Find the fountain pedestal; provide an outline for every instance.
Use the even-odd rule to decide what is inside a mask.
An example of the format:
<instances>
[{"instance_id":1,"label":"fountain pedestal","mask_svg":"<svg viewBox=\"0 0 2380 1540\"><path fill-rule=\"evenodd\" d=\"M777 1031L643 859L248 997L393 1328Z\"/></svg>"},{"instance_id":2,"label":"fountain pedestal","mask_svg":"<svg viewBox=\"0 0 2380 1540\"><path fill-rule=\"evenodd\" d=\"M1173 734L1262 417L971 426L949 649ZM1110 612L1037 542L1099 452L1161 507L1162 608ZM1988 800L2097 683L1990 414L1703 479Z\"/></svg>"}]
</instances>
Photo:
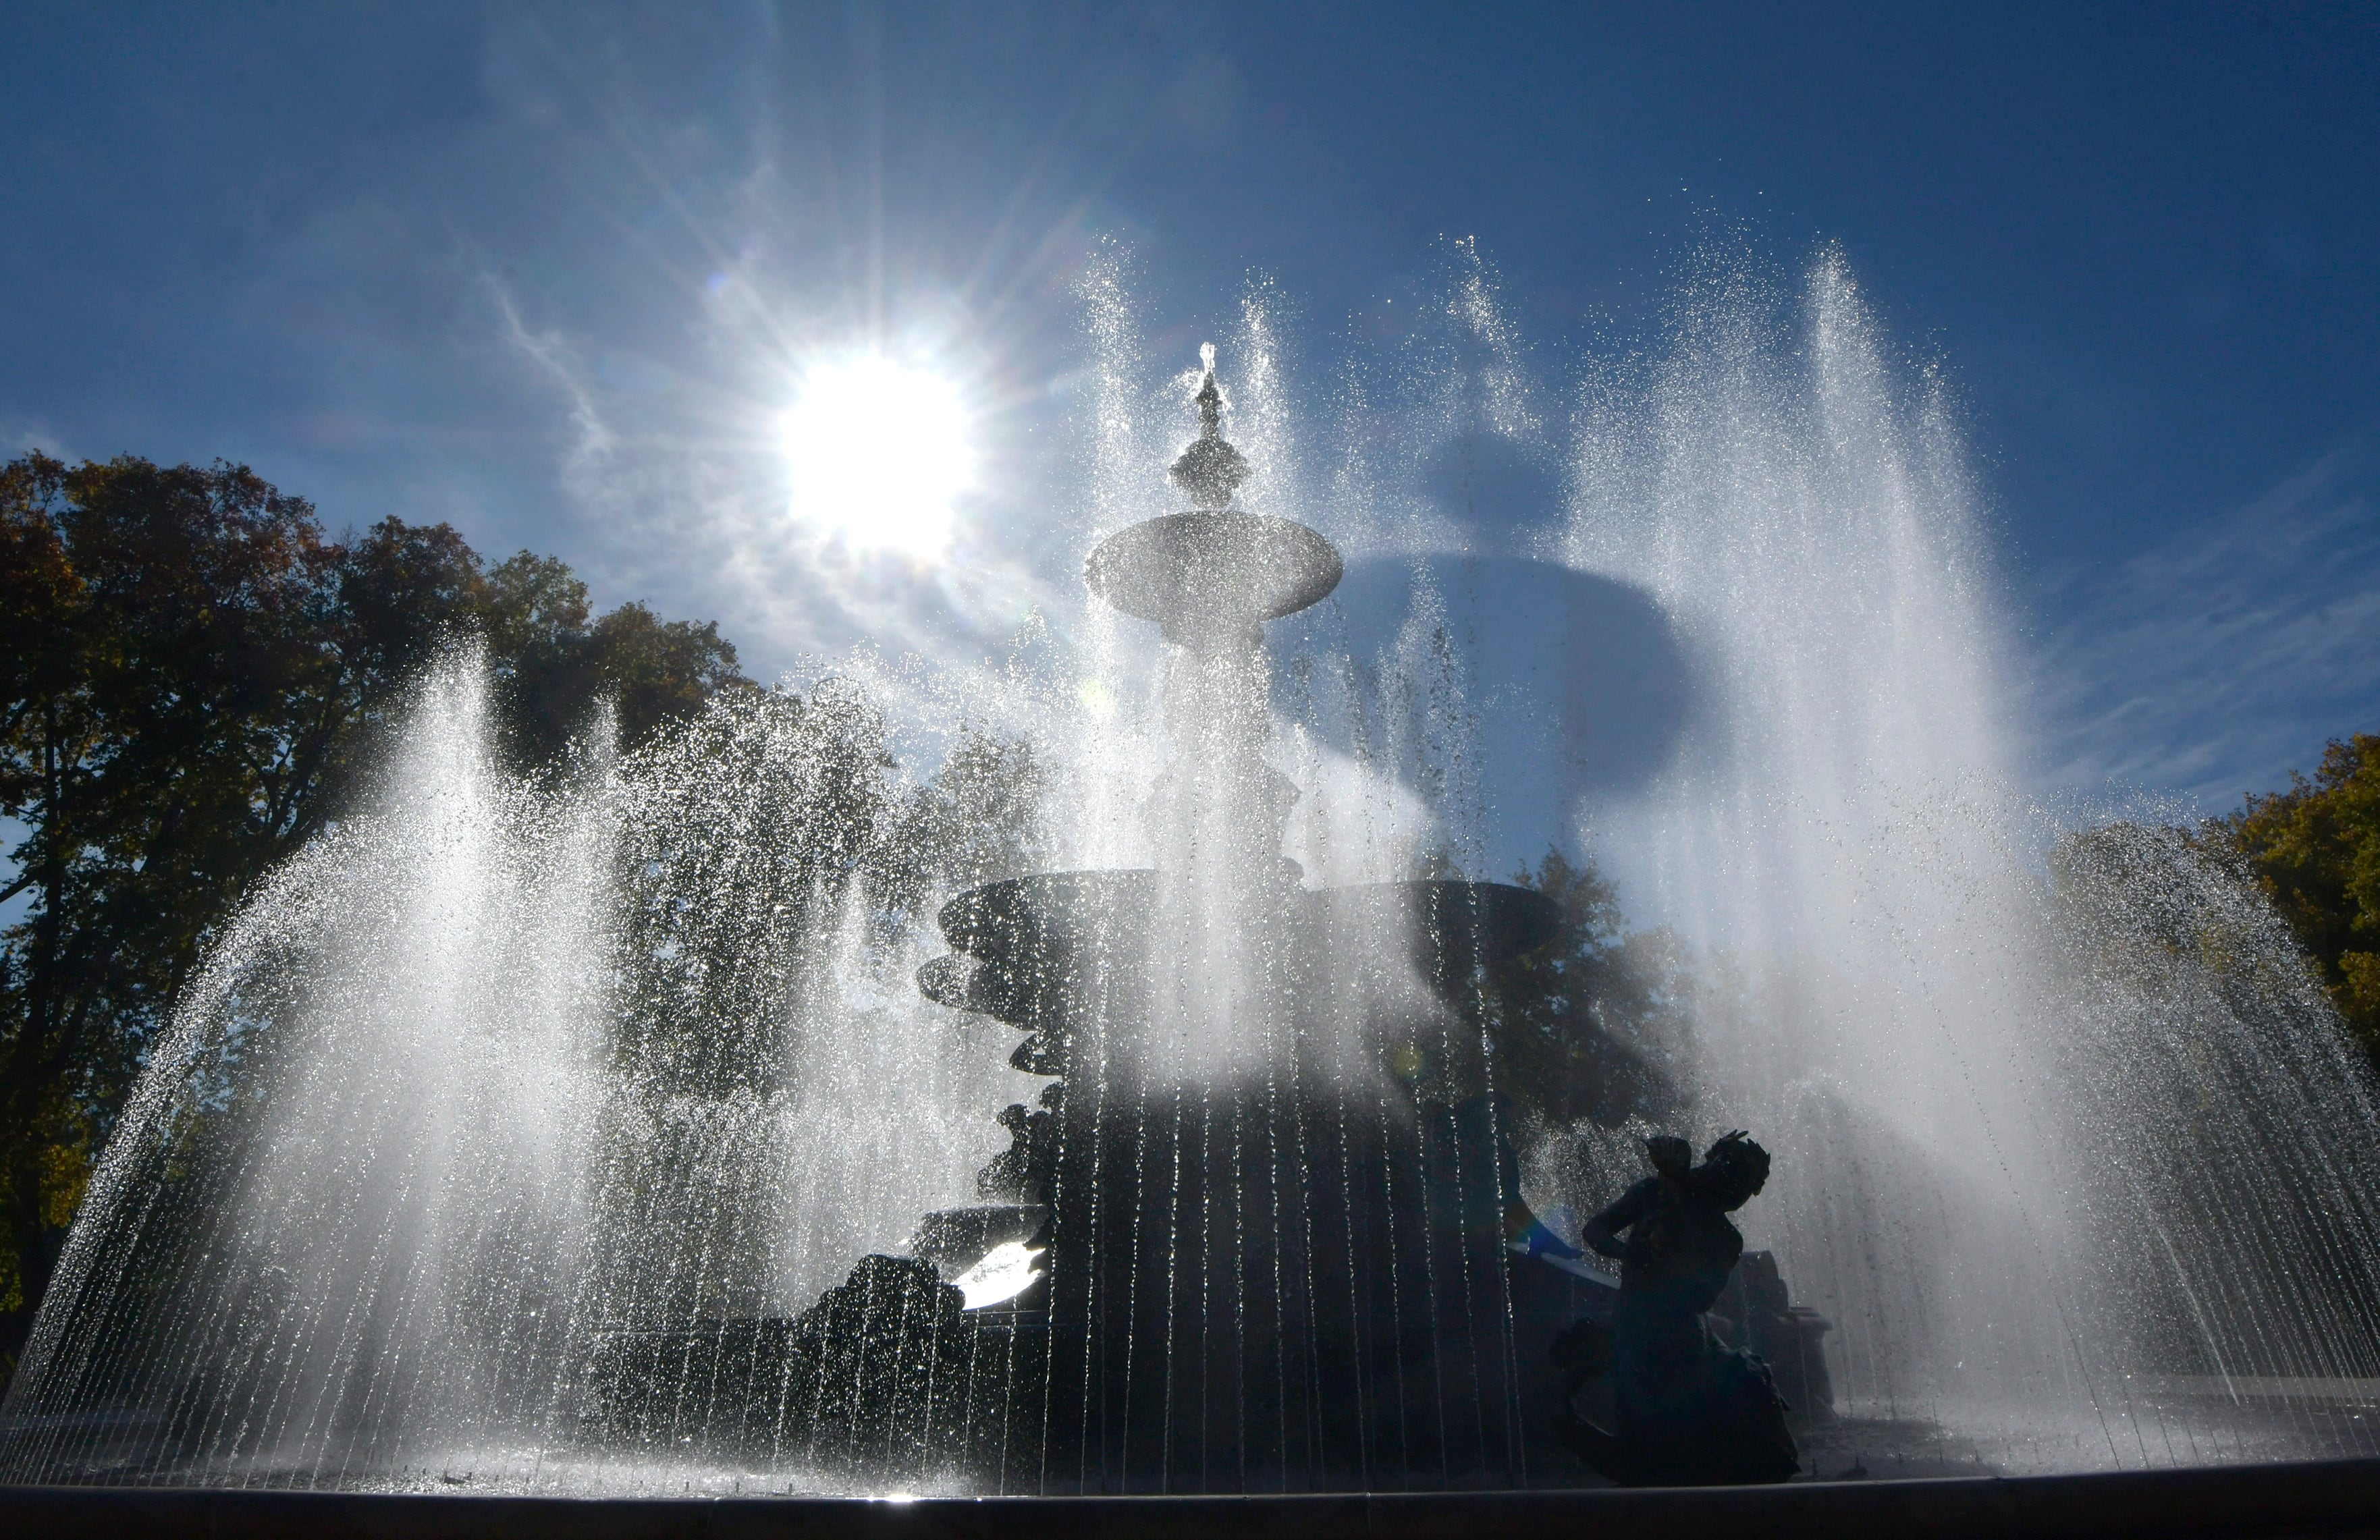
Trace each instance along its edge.
<instances>
[{"instance_id":1,"label":"fountain pedestal","mask_svg":"<svg viewBox=\"0 0 2380 1540\"><path fill-rule=\"evenodd\" d=\"M1500 885L1422 882L1287 893L1272 917L1282 967L1256 1049L1261 1073L1188 1082L1152 1056L1148 927L1166 880L1157 872L1062 873L994 884L953 900L941 922L956 952L920 974L932 999L1004 1020L1028 1034L1013 1055L1017 1068L1061 1076L1036 1110L1010 1109L1014 1143L980 1178L985 1200L1045 1207L1048 1280L1021 1301L1043 1355L1010 1485L1051 1491L1300 1490L1505 1485L1560 1462L1542 1419L1554 1380L1541 1342L1590 1303L1588 1288L1505 1248L1505 1223L1518 1183L1495 1100L1463 1071L1464 1022L1449 1002L1497 956L1548 940L1554 916L1540 895Z\"/></svg>"}]
</instances>

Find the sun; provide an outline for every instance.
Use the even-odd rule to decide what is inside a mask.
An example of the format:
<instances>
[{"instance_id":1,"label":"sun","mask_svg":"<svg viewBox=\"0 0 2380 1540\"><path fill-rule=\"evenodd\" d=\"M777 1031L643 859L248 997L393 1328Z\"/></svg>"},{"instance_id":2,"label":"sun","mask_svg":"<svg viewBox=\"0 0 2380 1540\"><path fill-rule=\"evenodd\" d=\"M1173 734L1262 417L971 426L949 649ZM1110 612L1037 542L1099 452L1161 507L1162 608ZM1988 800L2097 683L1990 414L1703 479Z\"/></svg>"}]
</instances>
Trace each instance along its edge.
<instances>
[{"instance_id":1,"label":"sun","mask_svg":"<svg viewBox=\"0 0 2380 1540\"><path fill-rule=\"evenodd\" d=\"M872 354L814 366L805 375L783 425L783 443L793 489L792 512L798 520L855 550L895 552L921 561L943 554L953 531L955 499L973 485L976 467L966 406L957 386L943 375Z\"/></svg>"}]
</instances>

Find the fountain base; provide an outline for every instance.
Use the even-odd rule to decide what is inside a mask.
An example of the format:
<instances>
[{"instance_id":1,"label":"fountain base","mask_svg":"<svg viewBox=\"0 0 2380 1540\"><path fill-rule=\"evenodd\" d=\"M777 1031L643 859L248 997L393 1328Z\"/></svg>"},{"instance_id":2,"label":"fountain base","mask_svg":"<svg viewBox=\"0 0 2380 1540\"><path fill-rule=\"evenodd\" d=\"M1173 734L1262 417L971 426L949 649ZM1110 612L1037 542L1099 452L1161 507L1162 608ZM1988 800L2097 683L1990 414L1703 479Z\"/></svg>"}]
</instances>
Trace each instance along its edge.
<instances>
[{"instance_id":1,"label":"fountain base","mask_svg":"<svg viewBox=\"0 0 2380 1540\"><path fill-rule=\"evenodd\" d=\"M805 1540L923 1540L959 1533L983 1540L1072 1540L1129 1533L1138 1540L1208 1540L1219 1533L1296 1535L1301 1540L1418 1540L1458 1533L1472 1540L1590 1533L1604 1540L1740 1540L1748 1534L1786 1540L1925 1534L1937 1540L2141 1536L2255 1539L2380 1534L2380 1460L2362 1460L2071 1475L1794 1484L1782 1486L1432 1495L1002 1498L644 1498L605 1503L551 1497L54 1487L0 1488L0 1530L63 1540L104 1540L208 1533L266 1540L404 1535L438 1540L523 1540L598 1533L624 1540L799 1535Z\"/></svg>"}]
</instances>

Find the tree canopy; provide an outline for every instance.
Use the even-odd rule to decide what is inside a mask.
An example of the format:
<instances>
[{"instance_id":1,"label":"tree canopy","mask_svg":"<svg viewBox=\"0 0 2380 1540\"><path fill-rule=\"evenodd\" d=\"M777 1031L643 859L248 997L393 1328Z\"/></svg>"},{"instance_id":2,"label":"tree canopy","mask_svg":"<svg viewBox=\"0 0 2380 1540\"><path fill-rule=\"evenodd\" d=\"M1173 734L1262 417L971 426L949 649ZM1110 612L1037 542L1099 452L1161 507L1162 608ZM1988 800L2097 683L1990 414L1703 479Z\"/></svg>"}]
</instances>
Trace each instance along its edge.
<instances>
[{"instance_id":1,"label":"tree canopy","mask_svg":"<svg viewBox=\"0 0 2380 1540\"><path fill-rule=\"evenodd\" d=\"M2201 841L2242 861L2311 955L2347 1024L2368 1051L2380 1059L2380 736L2360 734L2330 743L2313 779L2293 773L2289 790L2248 797L2241 810L2202 826Z\"/></svg>"},{"instance_id":2,"label":"tree canopy","mask_svg":"<svg viewBox=\"0 0 2380 1540\"><path fill-rule=\"evenodd\" d=\"M1546 894L1560 913L1557 932L1548 942L1500 965L1491 978L1496 1050L1504 1062L1501 1079L1526 1109L1554 1125L1568 1126L1583 1118L1612 1127L1635 1115L1658 1119L1679 1109L1687 1077L1694 979L1685 949L1668 929L1625 932L1617 890L1590 861L1574 862L1550 848L1536 869L1514 872L1513 881Z\"/></svg>"},{"instance_id":3,"label":"tree canopy","mask_svg":"<svg viewBox=\"0 0 2380 1540\"><path fill-rule=\"evenodd\" d=\"M714 624L663 621L638 603L594 616L586 585L561 562L526 552L490 564L452 527L384 519L358 535L329 536L310 505L236 465L162 467L132 456L71 466L35 453L0 466L0 810L12 838L0 903L0 1357L11 1357L30 1323L96 1149L209 940L253 883L331 820L404 686L439 649L477 637L504 689L506 748L522 768L546 762L608 697L625 747L747 682Z\"/></svg>"}]
</instances>

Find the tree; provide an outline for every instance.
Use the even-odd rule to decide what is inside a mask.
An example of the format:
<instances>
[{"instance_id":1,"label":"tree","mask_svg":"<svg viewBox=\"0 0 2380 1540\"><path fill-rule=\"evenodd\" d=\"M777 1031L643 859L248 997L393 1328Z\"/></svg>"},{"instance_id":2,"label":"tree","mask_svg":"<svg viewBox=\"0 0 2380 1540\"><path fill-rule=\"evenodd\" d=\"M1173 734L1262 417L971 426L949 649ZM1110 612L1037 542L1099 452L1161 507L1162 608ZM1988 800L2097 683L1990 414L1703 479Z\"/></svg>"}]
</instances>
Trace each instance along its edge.
<instances>
[{"instance_id":1,"label":"tree","mask_svg":"<svg viewBox=\"0 0 2380 1540\"><path fill-rule=\"evenodd\" d=\"M552 754L601 695L613 697L623 734L634 743L721 691L748 687L715 626L662 622L638 604L589 622L586 587L560 563L525 553L489 568L451 527L385 520L346 542L326 538L310 506L238 466L163 467L130 456L75 467L35 454L0 467L0 813L19 830L0 900L17 906L0 938L0 1369L28 1330L95 1151L203 950L251 885L333 819L389 704L436 649L477 633L510 689L509 736L525 764Z\"/></svg>"},{"instance_id":2,"label":"tree","mask_svg":"<svg viewBox=\"0 0 2380 1540\"><path fill-rule=\"evenodd\" d=\"M2202 825L2200 842L2243 863L2310 953L2344 1019L2365 1049L2380 1061L2380 736L2360 734L2330 743L2312 781L2293 772L2289 790L2248 797L2241 810Z\"/></svg>"},{"instance_id":3,"label":"tree","mask_svg":"<svg viewBox=\"0 0 2380 1540\"><path fill-rule=\"evenodd\" d=\"M1499 966L1491 980L1500 1078L1528 1110L1560 1127L1586 1119L1611 1127L1636 1114L1658 1119L1679 1106L1685 1074L1693 983L1683 950L1667 929L1625 933L1616 890L1589 862L1575 864L1550 848L1536 870L1516 871L1513 880L1552 899L1560 917L1552 940Z\"/></svg>"},{"instance_id":4,"label":"tree","mask_svg":"<svg viewBox=\"0 0 2380 1540\"><path fill-rule=\"evenodd\" d=\"M892 907L905 907L930 894L947 895L986 882L1026 875L1044 868L1055 855L1042 816L1050 775L1026 739L999 739L972 729L964 730L937 771L910 790L895 814L880 864L893 879L886 897Z\"/></svg>"},{"instance_id":5,"label":"tree","mask_svg":"<svg viewBox=\"0 0 2380 1540\"><path fill-rule=\"evenodd\" d=\"M237 891L308 825L311 790L329 758L322 598L334 563L308 508L238 467L166 469L131 459L72 469L38 455L0 468L0 522L6 533L0 631L7 636L0 742L0 810L23 827L6 895L28 899L22 917L6 930L0 1014L0 1189L14 1257L0 1300L23 1314L36 1302L106 1114L128 1088L143 1047L165 1019L216 909L212 895Z\"/></svg>"},{"instance_id":6,"label":"tree","mask_svg":"<svg viewBox=\"0 0 2380 1540\"><path fill-rule=\"evenodd\" d=\"M564 562L525 552L488 567L448 525L411 526L384 519L342 552L337 573L337 646L354 675L358 703L370 709L419 672L441 648L468 634L481 637L510 708L503 723L515 769L550 765L586 721L589 709L599 697L613 702L623 750L638 748L665 722L687 720L719 692L751 687L738 670L735 651L711 623L662 622L646 606L632 601L592 620L588 587Z\"/></svg>"}]
</instances>

